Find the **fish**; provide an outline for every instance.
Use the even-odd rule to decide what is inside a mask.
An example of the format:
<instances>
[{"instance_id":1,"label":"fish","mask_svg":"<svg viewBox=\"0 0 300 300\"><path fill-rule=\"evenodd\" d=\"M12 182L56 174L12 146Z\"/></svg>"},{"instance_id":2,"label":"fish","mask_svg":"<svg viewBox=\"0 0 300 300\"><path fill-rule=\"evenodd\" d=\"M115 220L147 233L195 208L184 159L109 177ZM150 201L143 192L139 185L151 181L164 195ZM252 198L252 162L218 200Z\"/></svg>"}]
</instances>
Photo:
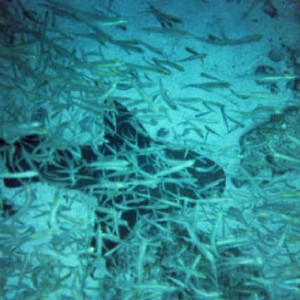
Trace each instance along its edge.
<instances>
[{"instance_id":1,"label":"fish","mask_svg":"<svg viewBox=\"0 0 300 300\"><path fill-rule=\"evenodd\" d=\"M150 4L149 3L150 11L155 17L164 29L165 28L172 28L175 24L179 24L184 23L179 18L162 12L160 11L154 6Z\"/></svg>"},{"instance_id":2,"label":"fish","mask_svg":"<svg viewBox=\"0 0 300 300\"><path fill-rule=\"evenodd\" d=\"M183 87L184 88L195 88L202 89L208 91L210 91L214 89L221 89L228 88L232 85L228 82L224 81L220 81L214 82L214 81L212 82L194 83L188 84Z\"/></svg>"},{"instance_id":3,"label":"fish","mask_svg":"<svg viewBox=\"0 0 300 300\"><path fill-rule=\"evenodd\" d=\"M204 38L195 36L193 37L202 42L214 45L225 46L234 46L251 43L256 42L258 42L263 39L263 35L259 34L254 34L239 38L230 38L226 37L223 33L222 37L219 37L209 33L208 38Z\"/></svg>"},{"instance_id":4,"label":"fish","mask_svg":"<svg viewBox=\"0 0 300 300\"><path fill-rule=\"evenodd\" d=\"M222 194L225 188L225 172L218 164L193 150L184 147L172 146L152 139L144 127L125 106L113 100L108 105L107 100L104 106L104 143L97 147L90 145L72 147L60 146L52 143L47 134L32 133L13 140L13 148L1 137L0 142L0 155L9 174L24 174L29 176L3 175L6 188L15 188L29 183L46 182L63 187L101 196L98 204L108 208L115 207L115 203L127 203L126 210L120 211L119 229L120 235L118 240L114 240L102 236L103 254L109 253L123 240L134 227L137 221L137 216L147 213L154 209L151 199L163 198L169 193L179 193L181 197L192 199L189 203L193 205L199 200L208 198L212 195ZM99 225L105 233L105 227L111 226L103 220L104 211L95 211L95 231L99 230ZM132 201L137 193L144 193L146 190L149 197L138 202ZM91 247L95 246L97 240L93 239ZM127 223L127 227L122 226L122 222ZM215 238L211 241L215 244Z\"/></svg>"}]
</instances>

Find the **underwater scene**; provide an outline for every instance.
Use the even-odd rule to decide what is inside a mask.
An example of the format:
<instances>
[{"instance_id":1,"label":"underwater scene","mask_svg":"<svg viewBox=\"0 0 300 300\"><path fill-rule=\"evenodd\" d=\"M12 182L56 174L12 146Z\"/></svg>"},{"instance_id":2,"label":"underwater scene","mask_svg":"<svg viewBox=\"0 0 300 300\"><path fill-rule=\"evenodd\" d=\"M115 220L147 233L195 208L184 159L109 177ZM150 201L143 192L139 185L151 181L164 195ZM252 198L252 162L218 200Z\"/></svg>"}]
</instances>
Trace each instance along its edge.
<instances>
[{"instance_id":1,"label":"underwater scene","mask_svg":"<svg viewBox=\"0 0 300 300\"><path fill-rule=\"evenodd\" d=\"M300 0L294 0L62 0L0 0L0 300L270 300L300 300Z\"/></svg>"}]
</instances>

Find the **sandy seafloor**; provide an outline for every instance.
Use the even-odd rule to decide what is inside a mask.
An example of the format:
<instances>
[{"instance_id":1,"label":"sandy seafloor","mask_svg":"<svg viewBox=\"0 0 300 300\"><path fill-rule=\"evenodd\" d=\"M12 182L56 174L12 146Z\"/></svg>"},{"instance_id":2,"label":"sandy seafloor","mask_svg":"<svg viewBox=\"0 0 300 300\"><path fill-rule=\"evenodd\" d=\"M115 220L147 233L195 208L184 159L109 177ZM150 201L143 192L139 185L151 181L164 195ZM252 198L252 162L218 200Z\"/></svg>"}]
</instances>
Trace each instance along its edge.
<instances>
[{"instance_id":1,"label":"sandy seafloor","mask_svg":"<svg viewBox=\"0 0 300 300\"><path fill-rule=\"evenodd\" d=\"M138 64L152 62L153 57L180 64L182 70L166 66L171 71L169 75L149 73L148 78L142 76L141 81L152 80L154 86L143 89L156 107L163 108L163 113L152 111L141 101L141 96L133 89L123 90L111 89L110 97L130 97L133 101L123 102L137 117L153 139L169 144L186 145L214 160L225 170L227 185L223 196L232 203L216 208L206 207L206 222L201 223L201 213L197 215L199 225L209 236L214 229L217 241L224 235L235 238L234 230L238 228L238 221L228 213L228 207L235 207L243 219L255 221L252 208L263 200L247 201L252 197L253 185L249 184L238 188L233 185L231 179L237 177L241 158L239 139L251 129L268 120L270 115L281 112L286 107L299 105L299 93L291 88L291 80L283 77L296 73L292 63L290 51L299 52L300 32L300 8L296 1L269 1L278 11L274 18L264 11L265 1L172 0L130 1L69 1L75 7L82 9L93 7L93 11L107 7L126 19L126 30L111 26L103 29L117 39L142 40L162 51L162 55L145 48L143 53L130 52L111 45L102 48L106 60L118 60ZM43 183L35 184L28 188L8 189L1 183L1 198L13 200L18 207L23 206L19 216L23 223L19 222L12 236L24 235L25 240L19 239L21 252L15 257L5 252L6 246L14 240L8 239L10 224L8 219L4 220L1 235L1 265L5 266L3 273L6 279L1 279L2 294L0 299L186 299L300 299L299 240L299 230L293 231L294 226L299 226L299 220L291 219L282 199L282 212L287 216L273 226L278 226L278 235L272 233L273 247L269 244L268 255L259 247L248 257L259 258L259 262L252 262L265 270L265 279L256 284L273 291L268 294L259 294L258 290L244 298L229 298L212 290L202 294L192 293L179 296L170 286L184 289L182 282L163 277L166 266L160 266L156 260L148 262L148 269L153 269L142 282L136 282L134 270L121 265L114 278L105 275L103 261L99 261L99 274L94 279L87 275L82 262L89 254L89 250L81 247L86 241L85 233L91 233L94 216L92 210L94 198L75 191L57 189L54 185ZM94 116L89 119L81 119L80 109L71 107L48 122L57 127L60 121L68 124L63 132L63 138L70 143L80 145L89 144L92 138ZM161 26L149 9L149 3L165 13L179 18L183 22L172 27L189 33L184 35L172 30L168 33L153 32L145 28ZM59 27L67 34L73 35L68 47L98 52L98 44L73 34L83 29L67 20L60 20ZM259 41L235 45L215 45L198 39L206 39L211 35L233 39L238 39L257 34L263 35ZM64 265L61 277L67 276L60 289L46 282L50 275L45 271L49 262ZM261 74L254 74L258 66L272 66L275 71L273 75L279 78L274 80L277 87L275 92L266 84L259 84L257 80ZM60 254L47 246L53 242L52 230L58 231L73 230L76 241L66 242L61 235L56 241ZM204 89L184 86L218 81L230 82L230 88L218 88ZM299 214L299 199L296 176L297 172L284 175L284 180L292 182L298 198L293 207ZM59 225L52 221L60 206L67 207L67 212ZM191 55L187 47L205 55L202 59L179 61ZM161 97L160 81L166 94L176 104L176 110ZM293 240L290 250L293 254L284 254L286 249L284 238ZM39 7L38 1L20 1L31 8ZM29 197L34 197L33 208L23 207ZM28 237L22 230L23 224L35 232ZM217 225L216 211L222 213L222 225ZM262 224L266 225L273 217L264 215ZM269 236L270 231L265 229L259 237ZM279 56L278 61L270 56L275 51ZM263 195L273 188L270 182ZM283 267L285 275L274 269ZM238 238L247 238L242 231ZM31 291L26 290L28 286L33 286ZM174 246L174 252L181 248ZM203 99L197 101L190 98ZM224 107L223 113L219 105ZM274 179L278 183L282 179Z\"/></svg>"}]
</instances>

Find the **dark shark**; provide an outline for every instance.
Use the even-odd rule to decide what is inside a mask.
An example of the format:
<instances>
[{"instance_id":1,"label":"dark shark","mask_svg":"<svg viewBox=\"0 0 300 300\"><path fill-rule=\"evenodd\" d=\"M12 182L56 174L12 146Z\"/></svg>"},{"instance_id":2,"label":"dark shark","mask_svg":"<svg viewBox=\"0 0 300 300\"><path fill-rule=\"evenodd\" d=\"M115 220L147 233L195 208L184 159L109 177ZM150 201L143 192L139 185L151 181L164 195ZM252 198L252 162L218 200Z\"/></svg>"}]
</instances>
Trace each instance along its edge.
<instances>
[{"instance_id":1,"label":"dark shark","mask_svg":"<svg viewBox=\"0 0 300 300\"><path fill-rule=\"evenodd\" d=\"M19 187L26 183L43 181L50 182L69 188L93 194L97 197L100 207L116 207L121 204L126 206L126 210L120 212L125 225L119 226L118 235L122 241L134 227L139 216L148 213L153 213L153 201L163 197L171 198L175 195L193 200L189 205L193 205L199 199L208 199L212 195L221 195L225 188L225 174L223 169L213 161L192 150L183 148L175 148L152 140L145 129L134 117L130 111L118 102L114 102L112 107L104 114L104 138L105 142L97 147L93 146L85 146L53 149L45 136L39 135L29 135L21 138L9 146L4 140L0 140L1 155L9 172L22 172L30 170L37 170L38 176L26 179L14 178L4 178L5 187L12 188ZM165 168L167 161L185 161L194 160L193 166L186 168L186 177L180 172L168 173L168 180L164 180L151 187L141 184L132 185L118 193L98 187L104 179L113 182L138 182L153 177ZM93 162L121 160L128 160L134 156L136 171L121 171L96 169L90 167ZM95 221L95 231L100 227L105 232L110 223L105 213L96 212ZM110 240L103 240L103 254L115 247L117 243ZM136 202L136 195L143 195L143 200ZM162 207L159 212L168 212L168 207ZM150 154L146 149L158 149ZM110 232L116 229L109 228ZM93 239L92 244L97 243Z\"/></svg>"}]
</instances>

